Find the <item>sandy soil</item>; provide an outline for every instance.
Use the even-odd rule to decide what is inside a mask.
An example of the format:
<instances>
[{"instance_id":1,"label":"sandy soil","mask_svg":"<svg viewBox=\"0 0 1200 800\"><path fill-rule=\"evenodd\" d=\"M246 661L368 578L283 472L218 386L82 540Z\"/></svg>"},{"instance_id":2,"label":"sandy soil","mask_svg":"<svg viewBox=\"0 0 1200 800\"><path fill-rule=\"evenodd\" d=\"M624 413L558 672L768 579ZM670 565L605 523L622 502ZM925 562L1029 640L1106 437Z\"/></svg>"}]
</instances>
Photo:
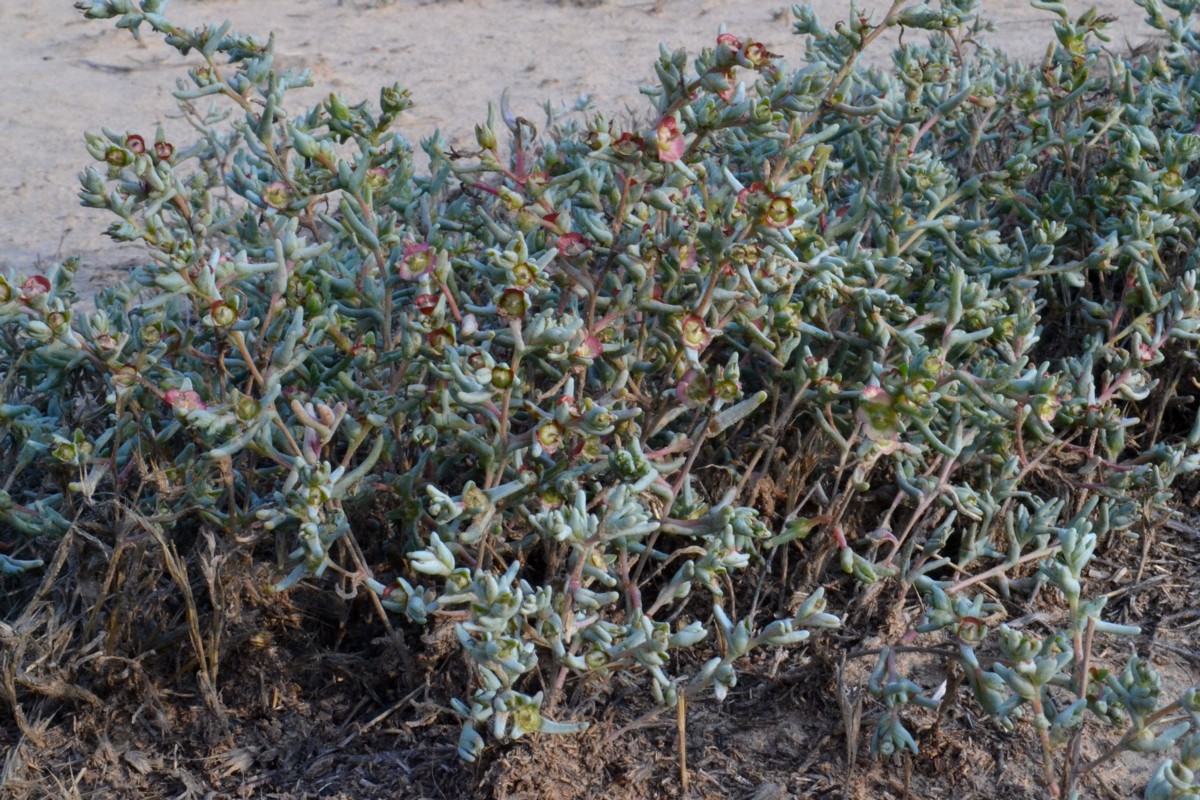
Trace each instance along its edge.
<instances>
[{"instance_id":1,"label":"sandy soil","mask_svg":"<svg viewBox=\"0 0 1200 800\"><path fill-rule=\"evenodd\" d=\"M590 94L597 108L610 113L646 108L637 88L649 82L659 42L695 51L712 43L719 25L763 41L773 50L796 62L802 54L802 40L791 34L790 4L780 0L396 0L388 4L359 0L176 0L168 9L170 17L188 26L230 19L238 30L261 35L274 30L283 62L311 66L318 91L338 90L351 100L377 97L378 87L396 81L411 88L416 105L399 126L414 142L440 128L451 140L465 138L507 86L511 90L514 108L535 119L541 102L571 103L581 94ZM0 72L7 80L0 98L0 271L33 269L46 261L73 255L84 256L86 280L115 279L112 268L138 259L136 246L114 244L100 234L110 221L105 214L78 206L76 173L89 164L82 133L104 126L151 135L159 122L179 141L190 141L191 133L169 117L175 108L170 92L189 64L153 38L139 45L109 23L86 21L69 1L0 0ZM986 13L1000 23L993 42L1024 58L1039 57L1051 37L1050 16L1029 6L1027 0L985 0ZM1096 0L1101 10L1120 17L1114 47L1146 37L1142 11L1129 0ZM830 24L848 13L845 0L814 0L822 19ZM888 0L863 0L862 7L881 15ZM1072 11L1083 11L1093 3L1065 0ZM875 53L886 59L886 46Z\"/></svg>"}]
</instances>

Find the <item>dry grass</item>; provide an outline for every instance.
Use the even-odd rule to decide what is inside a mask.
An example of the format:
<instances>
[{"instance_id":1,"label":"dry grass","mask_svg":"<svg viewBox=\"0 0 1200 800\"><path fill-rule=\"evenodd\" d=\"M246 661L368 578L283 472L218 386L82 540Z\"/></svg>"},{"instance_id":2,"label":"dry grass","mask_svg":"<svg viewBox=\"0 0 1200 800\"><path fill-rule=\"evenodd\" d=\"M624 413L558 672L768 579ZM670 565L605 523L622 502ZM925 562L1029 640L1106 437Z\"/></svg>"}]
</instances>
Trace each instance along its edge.
<instances>
[{"instance_id":1,"label":"dry grass","mask_svg":"<svg viewBox=\"0 0 1200 800\"><path fill-rule=\"evenodd\" d=\"M581 798L928 798L1041 797L1034 781L1037 744L1027 730L1009 736L996 731L965 696L943 713L911 717L923 750L918 757L877 764L864 746L879 710L862 691L886 616L908 621L920 610L890 605L885 591L869 617L804 651L752 664L726 703L694 702L686 712L687 793L681 790L677 719L654 713L638 680L619 677L606 687L569 686L568 712L599 720L587 734L575 737L535 737L497 751L482 770L462 764L454 755L458 724L447 703L466 683L449 624L407 633L419 661L417 675L408 672L368 603L305 586L283 597L264 593L269 570L250 557L251 544L228 543L200 533L172 544L151 521L127 517L113 523L114 536L77 526L56 545L39 581L6 580L6 620L0 628L1 747L5 750L0 795L13 800L120 797L153 800L212 797L475 798L542 800ZM1200 652L1192 644L1200 619L1200 530L1176 523L1141 541L1113 541L1094 563L1091 591L1108 593L1115 618L1141 621L1146 631L1133 645L1162 671L1173 692L1200 680ZM1139 794L1154 758L1122 760L1096 771L1085 791L1099 798ZM935 654L911 654L906 669L933 686L945 675L945 661ZM1052 628L1061 609L1044 597L1029 605L1023 624ZM1084 756L1094 756L1113 738L1097 730L1085 741ZM1100 663L1123 656L1125 644L1096 650Z\"/></svg>"}]
</instances>

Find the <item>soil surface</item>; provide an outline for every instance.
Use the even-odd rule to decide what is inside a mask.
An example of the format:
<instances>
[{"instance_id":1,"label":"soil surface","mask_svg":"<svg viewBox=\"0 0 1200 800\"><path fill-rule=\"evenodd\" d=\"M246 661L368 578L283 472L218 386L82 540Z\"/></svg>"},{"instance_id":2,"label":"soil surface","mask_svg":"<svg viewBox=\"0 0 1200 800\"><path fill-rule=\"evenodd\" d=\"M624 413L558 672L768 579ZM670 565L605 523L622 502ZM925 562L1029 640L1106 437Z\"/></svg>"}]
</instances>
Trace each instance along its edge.
<instances>
[{"instance_id":1,"label":"soil surface","mask_svg":"<svg viewBox=\"0 0 1200 800\"><path fill-rule=\"evenodd\" d=\"M100 526L78 526L51 552L45 573L25 580L0 579L0 718L0 794L5 800L267 798L549 800L726 800L901 800L1042 800L1037 738L1027 722L1008 734L989 721L949 665L950 640L900 655L900 669L928 690L948 681L941 711L904 711L921 754L874 761L867 746L882 709L865 690L879 647L921 616L916 604L893 609L885 593L872 604L856 600L846 626L794 651L765 654L747 667L723 704L709 697L689 704L682 728L674 712L659 714L650 699L646 677L617 675L606 687L568 685L561 716L587 716L594 726L581 736L531 736L510 745L489 747L483 767L465 765L454 754L459 727L448 700L465 695L468 669L447 619L391 637L364 598L340 598L325 587L302 585L285 596L267 594L272 568L251 563L242 546L206 538L175 543L191 570L187 592L164 560L162 544L133 530L113 535ZM1085 596L1109 595L1107 618L1144 628L1133 640L1098 637L1091 662L1097 667L1120 665L1133 649L1162 674L1165 698L1200 682L1200 651L1195 644L1200 618L1200 528L1175 524L1137 540L1113 539L1100 548L1088 575ZM1080 787L1083 798L1139 798L1160 756L1128 753L1091 771ZM1020 607L1010 622L1043 635L1062 627L1063 602L1044 594ZM1084 763L1102 754L1120 733L1089 722L1079 751ZM688 787L681 784L680 739L686 742ZM415 670L407 670L398 642L416 656ZM188 625L189 596L197 617L196 638Z\"/></svg>"},{"instance_id":2,"label":"soil surface","mask_svg":"<svg viewBox=\"0 0 1200 800\"><path fill-rule=\"evenodd\" d=\"M350 100L377 99L379 87L397 81L411 90L415 106L397 126L415 142L439 129L452 141L473 141L473 124L486 118L487 106L509 88L515 111L536 120L542 103L569 104L585 93L606 114L637 113L649 107L637 89L651 82L659 43L696 52L714 42L719 26L758 40L795 63L802 57L803 40L791 34L791 2L769 0L468 0L174 0L167 9L171 19L188 27L230 19L237 30L263 36L274 30L281 63L312 67L315 90L293 95L307 104L334 89ZM84 148L83 133L104 126L121 131L141 131L149 141L159 123L175 141L191 141L194 135L174 115L173 89L191 63L148 36L140 46L108 22L87 21L69 2L0 1L0 70L7 82L0 96L0 272L34 270L48 261L79 254L86 262L80 277L91 288L111 282L141 256L135 246L114 244L100 234L111 222L104 213L79 207L77 173L92 163ZM1031 8L1027 0L986 0L982 7L999 25L989 42L1025 59L1039 58L1052 37L1053 15ZM1118 18L1112 47L1123 50L1147 37L1143 11L1130 0L1064 0L1073 13L1093 7ZM843 0L813 0L825 25L844 18L849 5ZM859 7L881 18L888 0L862 0ZM885 62L891 49L880 41L871 56Z\"/></svg>"}]
</instances>

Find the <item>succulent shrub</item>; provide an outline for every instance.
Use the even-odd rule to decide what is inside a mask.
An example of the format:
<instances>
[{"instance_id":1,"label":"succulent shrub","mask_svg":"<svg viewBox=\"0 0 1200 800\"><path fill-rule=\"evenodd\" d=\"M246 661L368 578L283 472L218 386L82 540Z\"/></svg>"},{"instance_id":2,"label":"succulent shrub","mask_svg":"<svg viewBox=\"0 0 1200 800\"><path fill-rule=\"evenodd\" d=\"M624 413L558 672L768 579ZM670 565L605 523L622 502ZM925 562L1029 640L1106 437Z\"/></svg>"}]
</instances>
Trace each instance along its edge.
<instances>
[{"instance_id":1,"label":"succulent shrub","mask_svg":"<svg viewBox=\"0 0 1200 800\"><path fill-rule=\"evenodd\" d=\"M274 589L336 577L411 627L449 624L472 668L469 692L452 704L464 723L458 752L472 761L492 742L586 726L562 700L567 682L593 692L629 673L665 708L704 691L723 699L756 649L798 646L816 630L862 620L878 600L921 610L910 623L896 614L868 688L880 703L871 749L883 756L918 747L905 715L944 700L896 666L903 647L942 645L984 711L1005 728L1029 718L1041 743L1047 791L1066 797L1095 765L1078 754L1083 725L1114 727L1113 750L1181 751L1154 774L1146 797L1194 797L1200 756L1197 691L1163 698L1158 674L1138 656L1104 670L1092 658L1094 640L1138 632L1104 618L1105 597L1085 590L1093 553L1175 516L1178 485L1200 467L1194 343L1200 336L1194 208L1200 151L1200 45L1191 29L1197 0L1137 0L1166 41L1154 53L1121 59L1102 50L1107 19L1043 1L1057 39L1042 64L1022 65L984 47L974 0L896 4L878 20L858 13L826 30L806 6L792 9L807 46L797 69L755 40L723 32L699 56L661 50L648 126L550 106L540 126L501 103L464 153L436 135L421 143L429 169L391 126L409 104L400 86L385 86L374 104L336 95L298 112L286 94L311 76L274 65L272 44L218 25L185 31L166 19L162 0L79 1L84 15L157 35L196 63L176 92L196 142L105 129L86 141L96 164L80 174L83 203L115 215L107 235L144 246L145 263L85 311L72 289L73 262L42 276L0 278L1 521L25 543L59 535L80 515L123 509L170 536L189 526L256 544L283 541L291 558ZM1055 633L1041 637L1004 621L1038 591L1056 603ZM903 40L889 69L864 69L856 59L884 31L898 27L930 32ZM37 560L0 553L4 572L37 568ZM404 553L398 568L381 555L390 546Z\"/></svg>"}]
</instances>

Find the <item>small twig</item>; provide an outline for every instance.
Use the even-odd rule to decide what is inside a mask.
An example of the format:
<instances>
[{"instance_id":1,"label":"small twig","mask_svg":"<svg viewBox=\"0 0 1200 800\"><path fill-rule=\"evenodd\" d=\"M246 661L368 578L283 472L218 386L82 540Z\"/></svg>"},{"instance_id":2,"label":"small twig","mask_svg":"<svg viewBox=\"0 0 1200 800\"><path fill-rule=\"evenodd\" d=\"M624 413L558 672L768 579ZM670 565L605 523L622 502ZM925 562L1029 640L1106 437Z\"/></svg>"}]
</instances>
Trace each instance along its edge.
<instances>
[{"instance_id":1,"label":"small twig","mask_svg":"<svg viewBox=\"0 0 1200 800\"><path fill-rule=\"evenodd\" d=\"M1087 698L1091 676L1090 666L1096 619L1089 616L1086 628L1082 633L1075 633L1075 656L1078 666L1076 673L1079 688L1076 697ZM1083 726L1079 726L1072 736L1064 765L1062 795L1070 797L1074 788L1074 765L1080 761Z\"/></svg>"},{"instance_id":2,"label":"small twig","mask_svg":"<svg viewBox=\"0 0 1200 800\"><path fill-rule=\"evenodd\" d=\"M1153 546L1155 538L1154 527L1148 526L1142 538L1142 547L1137 570L1135 575L1134 582L1135 586L1141 583L1152 545Z\"/></svg>"},{"instance_id":3,"label":"small twig","mask_svg":"<svg viewBox=\"0 0 1200 800\"><path fill-rule=\"evenodd\" d=\"M1200 651L1179 646L1171 643L1154 640L1150 642L1151 647L1157 647L1181 656L1199 664L1200 662Z\"/></svg>"},{"instance_id":4,"label":"small twig","mask_svg":"<svg viewBox=\"0 0 1200 800\"><path fill-rule=\"evenodd\" d=\"M689 778L687 766L686 735L686 716L687 702L686 691L678 695L676 720L678 733L678 747L681 796L686 795L689 788Z\"/></svg>"},{"instance_id":5,"label":"small twig","mask_svg":"<svg viewBox=\"0 0 1200 800\"><path fill-rule=\"evenodd\" d=\"M1012 562L1005 562L961 581L949 587L945 590L948 595L962 590L970 586L1001 574L1014 567L1027 562L1045 558L1056 553L1061 549L1061 545L1056 544L1027 554Z\"/></svg>"},{"instance_id":6,"label":"small twig","mask_svg":"<svg viewBox=\"0 0 1200 800\"><path fill-rule=\"evenodd\" d=\"M946 658L957 658L959 654L954 649L931 646L909 645L899 645L886 648L876 648L853 651L847 654L847 658L855 659L860 658L878 656L885 652L904 653L915 653L938 656Z\"/></svg>"},{"instance_id":7,"label":"small twig","mask_svg":"<svg viewBox=\"0 0 1200 800\"><path fill-rule=\"evenodd\" d=\"M1133 584L1128 585L1104 594L1103 597L1110 599L1126 594L1136 592L1147 587L1161 582L1167 580L1170 576L1166 574L1160 574Z\"/></svg>"},{"instance_id":8,"label":"small twig","mask_svg":"<svg viewBox=\"0 0 1200 800\"><path fill-rule=\"evenodd\" d=\"M862 700L861 695L851 699L845 683L845 676L846 656L844 653L837 670L837 701L842 715L845 738L847 764L845 774L845 785L848 790L854 772L858 749L858 743L861 722Z\"/></svg>"},{"instance_id":9,"label":"small twig","mask_svg":"<svg viewBox=\"0 0 1200 800\"><path fill-rule=\"evenodd\" d=\"M166 568L179 589L184 603L188 634L194 650L199 685L206 704L216 717L223 730L229 731L229 722L214 683L210 661L200 629L199 616L186 567L173 543L168 542L158 525L131 510L131 517L156 540L162 550Z\"/></svg>"},{"instance_id":10,"label":"small twig","mask_svg":"<svg viewBox=\"0 0 1200 800\"><path fill-rule=\"evenodd\" d=\"M394 704L380 713L341 741L338 745L338 749L343 749L356 738L372 730L395 713L409 704L423 691L428 687L421 685L407 694Z\"/></svg>"},{"instance_id":11,"label":"small twig","mask_svg":"<svg viewBox=\"0 0 1200 800\"><path fill-rule=\"evenodd\" d=\"M1041 724L1035 724L1040 745L1041 753L1041 763L1046 787L1052 797L1056 798L1061 796L1061 787L1055 779L1053 763L1053 748L1050 741L1048 727ZM1028 700L1037 720L1046 720L1045 712L1040 691L1035 691Z\"/></svg>"},{"instance_id":12,"label":"small twig","mask_svg":"<svg viewBox=\"0 0 1200 800\"><path fill-rule=\"evenodd\" d=\"M377 615L384 626L390 642L395 646L405 672L406 677L416 675L416 663L404 639L403 632L395 629L378 595L372 590L367 593ZM344 540L355 563L357 574L359 580L372 574L362 550L352 532L347 532Z\"/></svg>"}]
</instances>

